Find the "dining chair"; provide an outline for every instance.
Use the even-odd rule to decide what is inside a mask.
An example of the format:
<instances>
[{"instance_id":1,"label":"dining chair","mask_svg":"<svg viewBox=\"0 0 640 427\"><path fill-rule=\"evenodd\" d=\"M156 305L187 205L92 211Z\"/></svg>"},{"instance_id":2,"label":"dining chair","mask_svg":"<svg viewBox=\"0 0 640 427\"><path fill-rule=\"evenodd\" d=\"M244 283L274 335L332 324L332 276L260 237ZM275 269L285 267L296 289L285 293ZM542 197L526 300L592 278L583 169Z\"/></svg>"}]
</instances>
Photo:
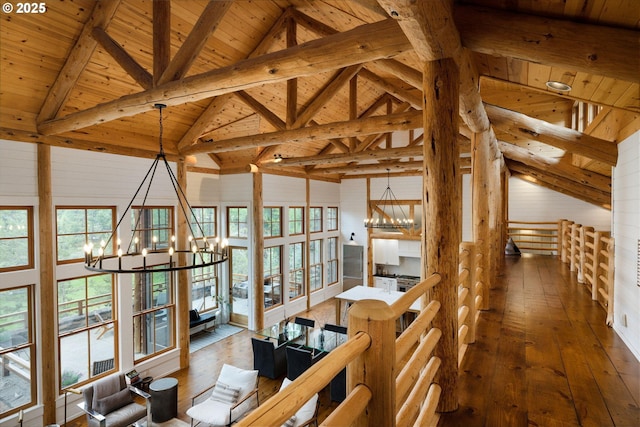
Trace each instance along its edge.
<instances>
[{"instance_id":1,"label":"dining chair","mask_svg":"<svg viewBox=\"0 0 640 427\"><path fill-rule=\"evenodd\" d=\"M286 350L287 342L276 346L275 344L268 339L262 339L251 337L254 360L254 370L258 370L259 375L274 379L275 379L283 375L286 371Z\"/></svg>"},{"instance_id":2,"label":"dining chair","mask_svg":"<svg viewBox=\"0 0 640 427\"><path fill-rule=\"evenodd\" d=\"M329 331L343 334L347 335L347 327L345 326L338 325L327 323L324 326L324 330Z\"/></svg>"},{"instance_id":3,"label":"dining chair","mask_svg":"<svg viewBox=\"0 0 640 427\"><path fill-rule=\"evenodd\" d=\"M328 353L320 351L315 354L311 349L308 349L301 346L288 345L286 349L287 365L287 378L293 381Z\"/></svg>"},{"instance_id":4,"label":"dining chair","mask_svg":"<svg viewBox=\"0 0 640 427\"><path fill-rule=\"evenodd\" d=\"M312 328L315 327L315 320L301 317L295 317L294 322L294 323L298 324Z\"/></svg>"}]
</instances>

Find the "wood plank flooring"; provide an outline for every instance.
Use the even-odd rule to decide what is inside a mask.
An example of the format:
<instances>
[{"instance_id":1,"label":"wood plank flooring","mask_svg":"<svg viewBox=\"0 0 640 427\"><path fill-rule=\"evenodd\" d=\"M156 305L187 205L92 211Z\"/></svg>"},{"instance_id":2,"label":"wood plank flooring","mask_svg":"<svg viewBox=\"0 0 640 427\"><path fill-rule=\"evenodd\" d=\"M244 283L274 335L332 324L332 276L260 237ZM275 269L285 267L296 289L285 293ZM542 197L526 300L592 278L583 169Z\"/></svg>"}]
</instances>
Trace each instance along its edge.
<instances>
[{"instance_id":1,"label":"wood plank flooring","mask_svg":"<svg viewBox=\"0 0 640 427\"><path fill-rule=\"evenodd\" d=\"M541 426L603 426L640 427L640 364L612 329L605 325L605 311L590 299L590 294L571 277L567 267L554 257L524 256L519 258L507 258L502 275L492 290L491 309L481 314L477 332L477 341L469 347L460 371L459 386L459 410L441 416L439 426L451 427L496 426L522 427ZM223 362L246 368L252 368L251 331L244 331L192 354L189 368L172 374L179 380L179 418L190 421L184 412L191 406L191 397L214 382ZM334 323L334 301L327 301L302 314L316 319L317 324ZM281 381L260 377L260 400L264 401L278 390ZM319 419L323 420L337 405L329 402L328 393L322 392ZM86 421L81 417L69 423L70 427L86 426Z\"/></svg>"}]
</instances>

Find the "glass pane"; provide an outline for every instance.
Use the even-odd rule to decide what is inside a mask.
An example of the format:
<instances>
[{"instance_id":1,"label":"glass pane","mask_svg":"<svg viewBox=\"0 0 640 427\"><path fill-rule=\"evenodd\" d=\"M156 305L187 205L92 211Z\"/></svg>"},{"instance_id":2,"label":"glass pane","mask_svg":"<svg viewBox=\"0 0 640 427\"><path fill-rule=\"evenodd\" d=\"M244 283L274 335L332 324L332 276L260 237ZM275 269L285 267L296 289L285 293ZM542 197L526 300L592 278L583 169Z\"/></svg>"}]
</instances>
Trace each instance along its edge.
<instances>
[{"instance_id":1,"label":"glass pane","mask_svg":"<svg viewBox=\"0 0 640 427\"><path fill-rule=\"evenodd\" d=\"M32 357L30 348L27 348L7 353L3 355L3 371L0 377L0 413L7 412L14 408L18 408L31 402L31 381L27 378L36 378L35 372L31 372L31 359Z\"/></svg>"},{"instance_id":2,"label":"glass pane","mask_svg":"<svg viewBox=\"0 0 640 427\"><path fill-rule=\"evenodd\" d=\"M84 234L86 230L86 224L85 209L66 209L62 208L56 210L56 217L57 234Z\"/></svg>"},{"instance_id":3,"label":"glass pane","mask_svg":"<svg viewBox=\"0 0 640 427\"><path fill-rule=\"evenodd\" d=\"M14 267L28 265L29 261L29 252L28 239L24 238L25 239L14 239L0 240L0 268Z\"/></svg>"},{"instance_id":4,"label":"glass pane","mask_svg":"<svg viewBox=\"0 0 640 427\"><path fill-rule=\"evenodd\" d=\"M87 223L88 221L87 231L90 233L95 233L100 232L105 233L111 233L113 225L113 209L87 209Z\"/></svg>"},{"instance_id":5,"label":"glass pane","mask_svg":"<svg viewBox=\"0 0 640 427\"><path fill-rule=\"evenodd\" d=\"M60 342L61 388L69 387L89 378L89 369L88 365L89 355L89 351L88 347L89 341L89 331L83 331L79 333L60 338Z\"/></svg>"},{"instance_id":6,"label":"glass pane","mask_svg":"<svg viewBox=\"0 0 640 427\"><path fill-rule=\"evenodd\" d=\"M86 305L86 282L84 278L58 282L58 311L59 333L64 333L87 326Z\"/></svg>"},{"instance_id":7,"label":"glass pane","mask_svg":"<svg viewBox=\"0 0 640 427\"><path fill-rule=\"evenodd\" d=\"M84 234L73 234L69 235L58 235L57 260L62 261L76 259L82 259L84 256L83 248L86 242Z\"/></svg>"}]
</instances>

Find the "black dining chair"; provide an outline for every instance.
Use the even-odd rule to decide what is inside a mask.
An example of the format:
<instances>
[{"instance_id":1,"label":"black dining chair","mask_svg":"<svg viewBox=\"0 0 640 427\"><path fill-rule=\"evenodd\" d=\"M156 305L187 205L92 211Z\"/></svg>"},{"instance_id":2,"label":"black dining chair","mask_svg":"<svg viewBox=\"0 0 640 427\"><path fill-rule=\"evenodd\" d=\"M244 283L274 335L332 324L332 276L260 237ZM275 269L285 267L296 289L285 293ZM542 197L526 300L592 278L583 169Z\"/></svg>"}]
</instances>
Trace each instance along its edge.
<instances>
[{"instance_id":1,"label":"black dining chair","mask_svg":"<svg viewBox=\"0 0 640 427\"><path fill-rule=\"evenodd\" d=\"M286 349L287 367L287 375L286 377L293 381L328 353L320 351L315 354L312 350L299 346L288 345Z\"/></svg>"},{"instance_id":2,"label":"black dining chair","mask_svg":"<svg viewBox=\"0 0 640 427\"><path fill-rule=\"evenodd\" d=\"M287 368L286 351L286 343L276 346L268 339L259 339L252 336L252 344L254 359L254 370L259 370L259 375L274 379L278 378L284 374Z\"/></svg>"},{"instance_id":3,"label":"black dining chair","mask_svg":"<svg viewBox=\"0 0 640 427\"><path fill-rule=\"evenodd\" d=\"M294 323L298 324L312 328L315 327L315 320L301 317L295 317L294 322Z\"/></svg>"},{"instance_id":4,"label":"black dining chair","mask_svg":"<svg viewBox=\"0 0 640 427\"><path fill-rule=\"evenodd\" d=\"M331 324L328 323L324 325L324 330L343 334L347 335L347 328L348 327L339 325Z\"/></svg>"}]
</instances>

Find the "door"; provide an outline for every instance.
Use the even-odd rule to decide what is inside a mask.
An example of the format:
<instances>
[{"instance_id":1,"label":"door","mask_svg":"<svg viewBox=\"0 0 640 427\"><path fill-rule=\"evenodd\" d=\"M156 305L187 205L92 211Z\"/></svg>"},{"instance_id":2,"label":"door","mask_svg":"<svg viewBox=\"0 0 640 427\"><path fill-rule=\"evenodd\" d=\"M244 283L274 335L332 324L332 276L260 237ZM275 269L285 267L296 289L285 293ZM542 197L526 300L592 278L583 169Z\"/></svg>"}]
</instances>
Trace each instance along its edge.
<instances>
[{"instance_id":1,"label":"door","mask_svg":"<svg viewBox=\"0 0 640 427\"><path fill-rule=\"evenodd\" d=\"M230 322L239 325L246 327L248 326L250 284L248 276L249 272L248 256L248 252L247 248L241 247L231 247L229 261L230 275L230 288L229 292L230 298L229 302Z\"/></svg>"}]
</instances>

